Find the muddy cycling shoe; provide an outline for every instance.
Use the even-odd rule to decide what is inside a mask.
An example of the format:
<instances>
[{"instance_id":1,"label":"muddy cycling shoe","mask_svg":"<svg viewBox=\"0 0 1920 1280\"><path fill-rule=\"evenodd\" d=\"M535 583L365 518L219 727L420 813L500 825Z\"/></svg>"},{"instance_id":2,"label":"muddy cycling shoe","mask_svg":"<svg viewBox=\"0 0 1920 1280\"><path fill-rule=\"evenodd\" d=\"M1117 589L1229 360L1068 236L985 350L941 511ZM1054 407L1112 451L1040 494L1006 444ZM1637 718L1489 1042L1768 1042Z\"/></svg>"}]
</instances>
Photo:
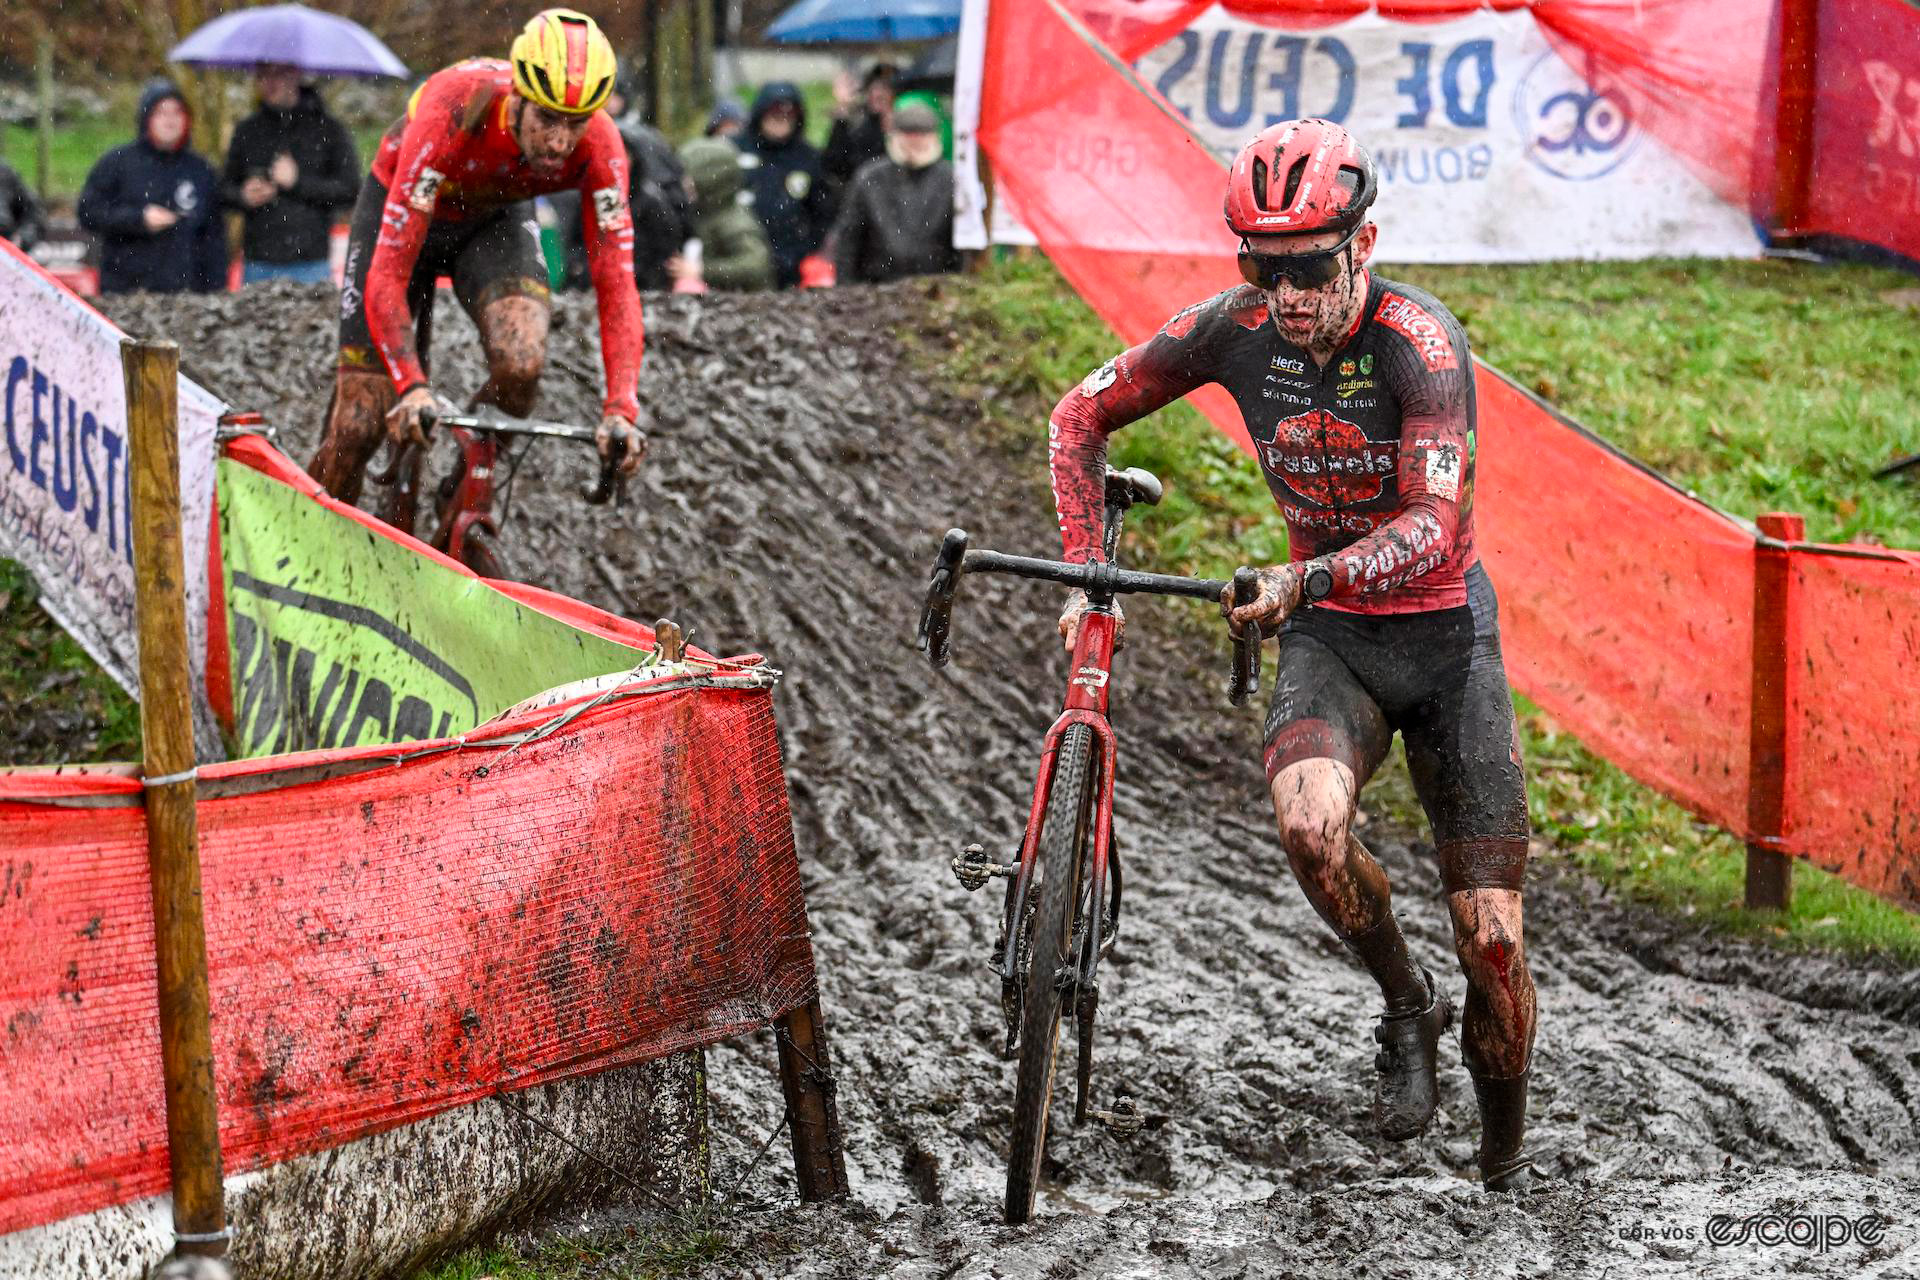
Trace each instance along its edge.
<instances>
[{"instance_id":1,"label":"muddy cycling shoe","mask_svg":"<svg viewBox=\"0 0 1920 1280\"><path fill-rule=\"evenodd\" d=\"M1430 995L1425 1009L1410 1013L1381 1015L1373 1035L1381 1047L1374 1058L1378 1076L1372 1114L1379 1133L1392 1140L1406 1140L1420 1135L1430 1123L1437 1106L1436 1043L1454 1020L1451 1001L1437 989L1430 972L1423 971Z\"/></svg>"},{"instance_id":2,"label":"muddy cycling shoe","mask_svg":"<svg viewBox=\"0 0 1920 1280\"><path fill-rule=\"evenodd\" d=\"M1523 1192L1544 1184L1546 1178L1521 1149L1524 1137L1526 1101L1531 1068L1515 1077L1489 1077L1470 1072L1482 1121L1479 1165L1485 1189L1491 1192Z\"/></svg>"}]
</instances>

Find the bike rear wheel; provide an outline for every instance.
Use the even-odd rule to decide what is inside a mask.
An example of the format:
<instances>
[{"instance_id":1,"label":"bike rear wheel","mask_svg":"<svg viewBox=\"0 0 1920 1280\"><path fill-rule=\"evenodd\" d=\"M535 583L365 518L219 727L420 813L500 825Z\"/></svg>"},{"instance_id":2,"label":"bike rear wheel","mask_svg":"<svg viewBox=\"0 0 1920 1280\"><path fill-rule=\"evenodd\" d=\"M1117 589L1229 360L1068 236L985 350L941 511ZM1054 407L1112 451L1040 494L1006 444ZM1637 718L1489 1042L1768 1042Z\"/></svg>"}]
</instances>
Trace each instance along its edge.
<instances>
[{"instance_id":1,"label":"bike rear wheel","mask_svg":"<svg viewBox=\"0 0 1920 1280\"><path fill-rule=\"evenodd\" d=\"M1094 773L1092 766L1094 737L1088 726L1075 724L1066 729L1060 744L1041 837L1036 851L1039 901L1033 916L1029 966L1025 982L1004 1217L1011 1226L1026 1222L1031 1216L1043 1164L1059 1042L1060 1020L1070 983L1063 987L1061 972L1073 964L1072 939L1088 872Z\"/></svg>"}]
</instances>

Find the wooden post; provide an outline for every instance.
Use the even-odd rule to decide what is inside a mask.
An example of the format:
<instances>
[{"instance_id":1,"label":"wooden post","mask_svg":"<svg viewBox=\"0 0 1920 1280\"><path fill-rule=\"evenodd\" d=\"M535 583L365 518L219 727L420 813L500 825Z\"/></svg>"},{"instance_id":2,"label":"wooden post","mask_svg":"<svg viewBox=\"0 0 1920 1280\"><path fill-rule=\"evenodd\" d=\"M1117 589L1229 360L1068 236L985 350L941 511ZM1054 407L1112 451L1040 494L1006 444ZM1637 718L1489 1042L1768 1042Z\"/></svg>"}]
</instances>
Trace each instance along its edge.
<instances>
[{"instance_id":1,"label":"wooden post","mask_svg":"<svg viewBox=\"0 0 1920 1280\"><path fill-rule=\"evenodd\" d=\"M796 1175L803 1203L845 1198L849 1193L842 1136L835 1095L837 1085L831 1073L829 1052L821 1006L817 998L775 1021L781 1079L789 1114Z\"/></svg>"},{"instance_id":2,"label":"wooden post","mask_svg":"<svg viewBox=\"0 0 1920 1280\"><path fill-rule=\"evenodd\" d=\"M43 26L38 35L36 46L37 138L36 153L36 185L42 202L51 200L51 155L54 126L54 45L51 30Z\"/></svg>"},{"instance_id":3,"label":"wooden post","mask_svg":"<svg viewBox=\"0 0 1920 1280\"><path fill-rule=\"evenodd\" d=\"M1799 239L1809 232L1809 194L1813 178L1816 106L1818 91L1816 68L1818 0L1781 0L1779 12L1780 36L1776 114L1774 222L1779 239Z\"/></svg>"},{"instance_id":4,"label":"wooden post","mask_svg":"<svg viewBox=\"0 0 1920 1280\"><path fill-rule=\"evenodd\" d=\"M662 128L661 55L659 32L659 6L662 0L642 0L642 54L645 70L645 80L642 113L645 121L657 128Z\"/></svg>"},{"instance_id":5,"label":"wooden post","mask_svg":"<svg viewBox=\"0 0 1920 1280\"><path fill-rule=\"evenodd\" d=\"M1784 547L1761 544L1756 551L1753 618L1748 823L1745 899L1748 908L1787 911L1791 903L1792 858L1780 848L1784 817L1788 725L1787 686L1790 658L1788 647L1790 611L1790 553ZM1760 514L1757 524L1765 538L1791 543L1804 539L1804 518L1787 512Z\"/></svg>"},{"instance_id":6,"label":"wooden post","mask_svg":"<svg viewBox=\"0 0 1920 1280\"><path fill-rule=\"evenodd\" d=\"M188 661L177 414L178 348L174 343L127 340L122 344L128 423L141 690L143 767L176 1254L220 1257L227 1251L223 1180L210 1037L208 979L198 842L190 666Z\"/></svg>"}]
</instances>

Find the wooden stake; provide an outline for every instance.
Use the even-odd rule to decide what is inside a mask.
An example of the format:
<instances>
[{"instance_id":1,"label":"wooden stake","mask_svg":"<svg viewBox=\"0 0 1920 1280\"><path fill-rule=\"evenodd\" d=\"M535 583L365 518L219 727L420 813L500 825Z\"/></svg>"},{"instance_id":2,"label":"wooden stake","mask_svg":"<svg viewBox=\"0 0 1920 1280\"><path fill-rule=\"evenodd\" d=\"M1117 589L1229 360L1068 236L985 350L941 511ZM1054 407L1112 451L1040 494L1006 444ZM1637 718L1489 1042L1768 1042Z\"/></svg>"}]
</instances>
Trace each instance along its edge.
<instances>
[{"instance_id":1,"label":"wooden stake","mask_svg":"<svg viewBox=\"0 0 1920 1280\"><path fill-rule=\"evenodd\" d=\"M122 346L129 434L144 775L176 1254L220 1257L226 1252L223 1175L211 1049L207 963L198 842L190 664L188 659L177 415L178 347L170 342L127 341Z\"/></svg>"},{"instance_id":2,"label":"wooden stake","mask_svg":"<svg viewBox=\"0 0 1920 1280\"><path fill-rule=\"evenodd\" d=\"M1748 908L1785 911L1791 907L1792 858L1779 847L1784 825L1788 724L1787 689L1790 660L1788 638L1791 569L1789 553L1784 547L1761 545L1756 552L1753 623L1746 901ZM1763 536L1783 542L1798 542L1804 539L1804 519L1797 514L1771 513L1758 516L1757 524Z\"/></svg>"},{"instance_id":3,"label":"wooden stake","mask_svg":"<svg viewBox=\"0 0 1920 1280\"><path fill-rule=\"evenodd\" d=\"M796 1174L803 1203L846 1198L849 1194L842 1137L822 1011L817 998L775 1021L781 1078L790 1118L790 1129Z\"/></svg>"}]
</instances>

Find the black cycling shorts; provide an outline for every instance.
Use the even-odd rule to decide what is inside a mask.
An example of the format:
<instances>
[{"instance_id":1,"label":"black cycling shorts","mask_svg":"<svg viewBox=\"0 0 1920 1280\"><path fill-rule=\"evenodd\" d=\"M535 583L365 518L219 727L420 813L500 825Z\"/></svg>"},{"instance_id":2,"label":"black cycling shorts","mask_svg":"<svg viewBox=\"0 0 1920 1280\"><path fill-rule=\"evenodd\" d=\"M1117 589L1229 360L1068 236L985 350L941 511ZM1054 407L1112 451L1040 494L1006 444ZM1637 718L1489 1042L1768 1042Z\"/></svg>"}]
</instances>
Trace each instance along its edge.
<instances>
[{"instance_id":1,"label":"black cycling shorts","mask_svg":"<svg viewBox=\"0 0 1920 1280\"><path fill-rule=\"evenodd\" d=\"M1496 597L1484 569L1476 563L1465 575L1469 603L1456 608L1407 614L1360 615L1306 605L1283 626L1266 733L1266 766L1270 782L1287 766L1308 758L1330 758L1348 765L1360 787L1385 759L1395 730L1403 737L1412 780L1434 831L1444 870L1457 861L1484 868L1492 862L1508 867L1490 874L1516 879L1515 861L1523 865L1529 827L1524 772L1513 708L1499 643Z\"/></svg>"},{"instance_id":2,"label":"black cycling shorts","mask_svg":"<svg viewBox=\"0 0 1920 1280\"><path fill-rule=\"evenodd\" d=\"M482 309L495 298L520 295L550 301L548 277L533 201L520 201L479 219L433 222L409 280L406 303L416 325L416 346L423 369L429 367L432 303L438 278L448 277L462 306L478 326ZM389 191L370 176L363 183L351 221L340 306L339 366L344 369L385 370L365 317L365 287Z\"/></svg>"}]
</instances>

